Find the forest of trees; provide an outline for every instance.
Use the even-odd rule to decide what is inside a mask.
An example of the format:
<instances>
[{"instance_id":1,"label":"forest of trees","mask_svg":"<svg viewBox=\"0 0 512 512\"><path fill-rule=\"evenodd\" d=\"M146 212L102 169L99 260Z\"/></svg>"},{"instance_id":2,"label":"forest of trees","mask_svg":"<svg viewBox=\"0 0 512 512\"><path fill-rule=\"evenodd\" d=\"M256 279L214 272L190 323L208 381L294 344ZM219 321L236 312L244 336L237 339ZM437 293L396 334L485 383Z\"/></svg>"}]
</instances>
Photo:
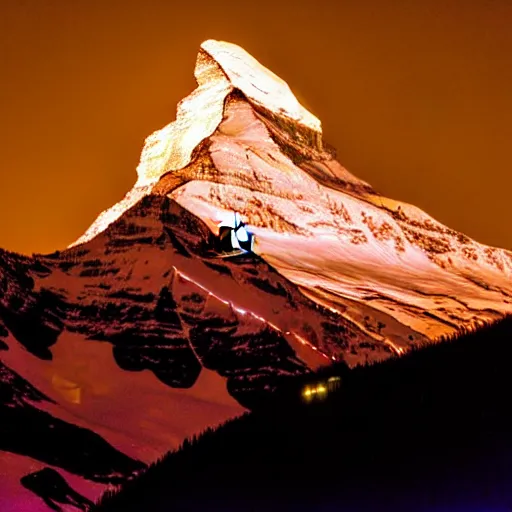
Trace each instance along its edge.
<instances>
[{"instance_id":1,"label":"forest of trees","mask_svg":"<svg viewBox=\"0 0 512 512\"><path fill-rule=\"evenodd\" d=\"M350 370L341 365L334 365L319 375L294 378L282 383L272 400L239 418L185 442L179 450L171 452L117 492L106 493L94 510L105 512L211 510L234 511L334 510L359 511L367 510L420 511L510 511L512 507L512 371L512 321L509 317L471 333L413 350L405 356ZM326 394L324 400L303 401L300 396L305 384L323 380L330 375L341 376L340 390Z\"/></svg>"}]
</instances>

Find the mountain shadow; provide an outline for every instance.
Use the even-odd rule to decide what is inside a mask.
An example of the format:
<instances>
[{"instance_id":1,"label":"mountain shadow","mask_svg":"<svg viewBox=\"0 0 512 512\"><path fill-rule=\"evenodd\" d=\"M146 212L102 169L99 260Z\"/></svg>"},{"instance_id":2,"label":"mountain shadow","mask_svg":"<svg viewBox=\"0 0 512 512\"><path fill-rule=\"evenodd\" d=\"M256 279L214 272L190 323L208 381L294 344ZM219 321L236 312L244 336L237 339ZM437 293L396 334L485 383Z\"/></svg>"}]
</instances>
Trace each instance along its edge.
<instances>
[{"instance_id":1,"label":"mountain shadow","mask_svg":"<svg viewBox=\"0 0 512 512\"><path fill-rule=\"evenodd\" d=\"M58 512L63 510L60 505L69 505L85 512L89 511L94 504L89 500L71 488L64 478L54 469L45 467L41 470L27 475L20 479L21 484L27 489L40 496L49 508Z\"/></svg>"}]
</instances>

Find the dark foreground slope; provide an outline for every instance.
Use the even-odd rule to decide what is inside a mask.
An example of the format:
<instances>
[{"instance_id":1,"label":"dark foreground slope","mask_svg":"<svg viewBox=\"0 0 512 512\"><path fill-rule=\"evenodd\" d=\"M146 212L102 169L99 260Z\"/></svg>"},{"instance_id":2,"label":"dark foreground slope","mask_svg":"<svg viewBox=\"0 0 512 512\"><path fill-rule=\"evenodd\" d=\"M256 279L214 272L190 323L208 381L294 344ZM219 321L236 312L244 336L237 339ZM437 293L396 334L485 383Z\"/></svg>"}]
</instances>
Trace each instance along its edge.
<instances>
[{"instance_id":1,"label":"dark foreground slope","mask_svg":"<svg viewBox=\"0 0 512 512\"><path fill-rule=\"evenodd\" d=\"M275 404L228 423L215 431L211 430L166 457L116 494L104 496L96 511L108 512L207 510L239 511L304 510L430 510L501 510L508 511L512 505L512 420L511 393L512 317L452 341L416 350L401 358L343 372L343 385L339 392L329 394L325 401L306 405L296 398L302 382L285 387Z\"/></svg>"}]
</instances>

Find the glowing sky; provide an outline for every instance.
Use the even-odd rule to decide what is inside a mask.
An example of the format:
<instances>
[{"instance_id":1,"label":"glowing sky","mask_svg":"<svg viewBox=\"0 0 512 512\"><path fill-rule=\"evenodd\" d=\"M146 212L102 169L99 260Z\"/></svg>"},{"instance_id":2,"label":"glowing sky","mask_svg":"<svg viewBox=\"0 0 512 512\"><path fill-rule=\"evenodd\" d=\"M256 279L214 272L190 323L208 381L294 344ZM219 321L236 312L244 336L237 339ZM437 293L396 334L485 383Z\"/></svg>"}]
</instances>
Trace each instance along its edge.
<instances>
[{"instance_id":1,"label":"glowing sky","mask_svg":"<svg viewBox=\"0 0 512 512\"><path fill-rule=\"evenodd\" d=\"M447 225L464 232L479 241L512 249L512 143L512 30L512 4L511 0L347 1L262 0L258 2L135 0L0 0L0 247L27 253L46 252L65 247L81 235L101 211L121 199L137 179L135 170L145 137L174 119L176 104L195 87L193 71L200 42L211 37L239 44L286 81L302 103L322 121L325 138L337 148L341 164L388 196L416 204Z\"/></svg>"}]
</instances>

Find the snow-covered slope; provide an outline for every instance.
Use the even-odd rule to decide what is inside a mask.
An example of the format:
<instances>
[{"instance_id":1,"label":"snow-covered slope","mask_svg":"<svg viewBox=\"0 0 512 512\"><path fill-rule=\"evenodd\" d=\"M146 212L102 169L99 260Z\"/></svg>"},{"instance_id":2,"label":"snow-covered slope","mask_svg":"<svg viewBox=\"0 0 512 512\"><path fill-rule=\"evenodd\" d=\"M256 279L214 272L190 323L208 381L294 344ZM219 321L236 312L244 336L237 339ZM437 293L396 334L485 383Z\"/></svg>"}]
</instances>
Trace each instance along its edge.
<instances>
[{"instance_id":1,"label":"snow-covered slope","mask_svg":"<svg viewBox=\"0 0 512 512\"><path fill-rule=\"evenodd\" d=\"M226 118L203 151L206 164L216 170L216 177L208 176L207 172L197 173L193 181L169 192L181 205L205 219L213 219L224 209L239 211L256 236L256 252L287 278L299 286L308 297L337 311L346 317L359 322L366 316L374 317L374 311L386 313L430 338L452 331L459 326L476 324L479 320L492 318L512 309L512 255L507 251L485 247L442 225L417 208L383 198L347 173L329 154L321 153L312 159L304 159L299 155L286 155L277 141L269 136L271 123L243 99L230 97L226 109ZM407 340L394 338L398 349L407 347Z\"/></svg>"},{"instance_id":2,"label":"snow-covered slope","mask_svg":"<svg viewBox=\"0 0 512 512\"><path fill-rule=\"evenodd\" d=\"M199 87L179 104L176 120L147 138L137 171L138 181L122 201L100 215L84 235L64 252L30 258L0 251L0 430L0 509L38 510L61 502L67 510L85 509L105 485L117 483L196 432L235 416L270 392L277 376L298 374L340 358L350 365L403 353L409 346L512 312L512 255L508 251L486 247L446 227L413 206L386 199L337 163L332 149L323 141L320 121L300 105L286 84L236 45L210 40L202 44L194 71ZM215 243L219 220L235 210L255 235L254 254L220 259Z\"/></svg>"}]
</instances>

